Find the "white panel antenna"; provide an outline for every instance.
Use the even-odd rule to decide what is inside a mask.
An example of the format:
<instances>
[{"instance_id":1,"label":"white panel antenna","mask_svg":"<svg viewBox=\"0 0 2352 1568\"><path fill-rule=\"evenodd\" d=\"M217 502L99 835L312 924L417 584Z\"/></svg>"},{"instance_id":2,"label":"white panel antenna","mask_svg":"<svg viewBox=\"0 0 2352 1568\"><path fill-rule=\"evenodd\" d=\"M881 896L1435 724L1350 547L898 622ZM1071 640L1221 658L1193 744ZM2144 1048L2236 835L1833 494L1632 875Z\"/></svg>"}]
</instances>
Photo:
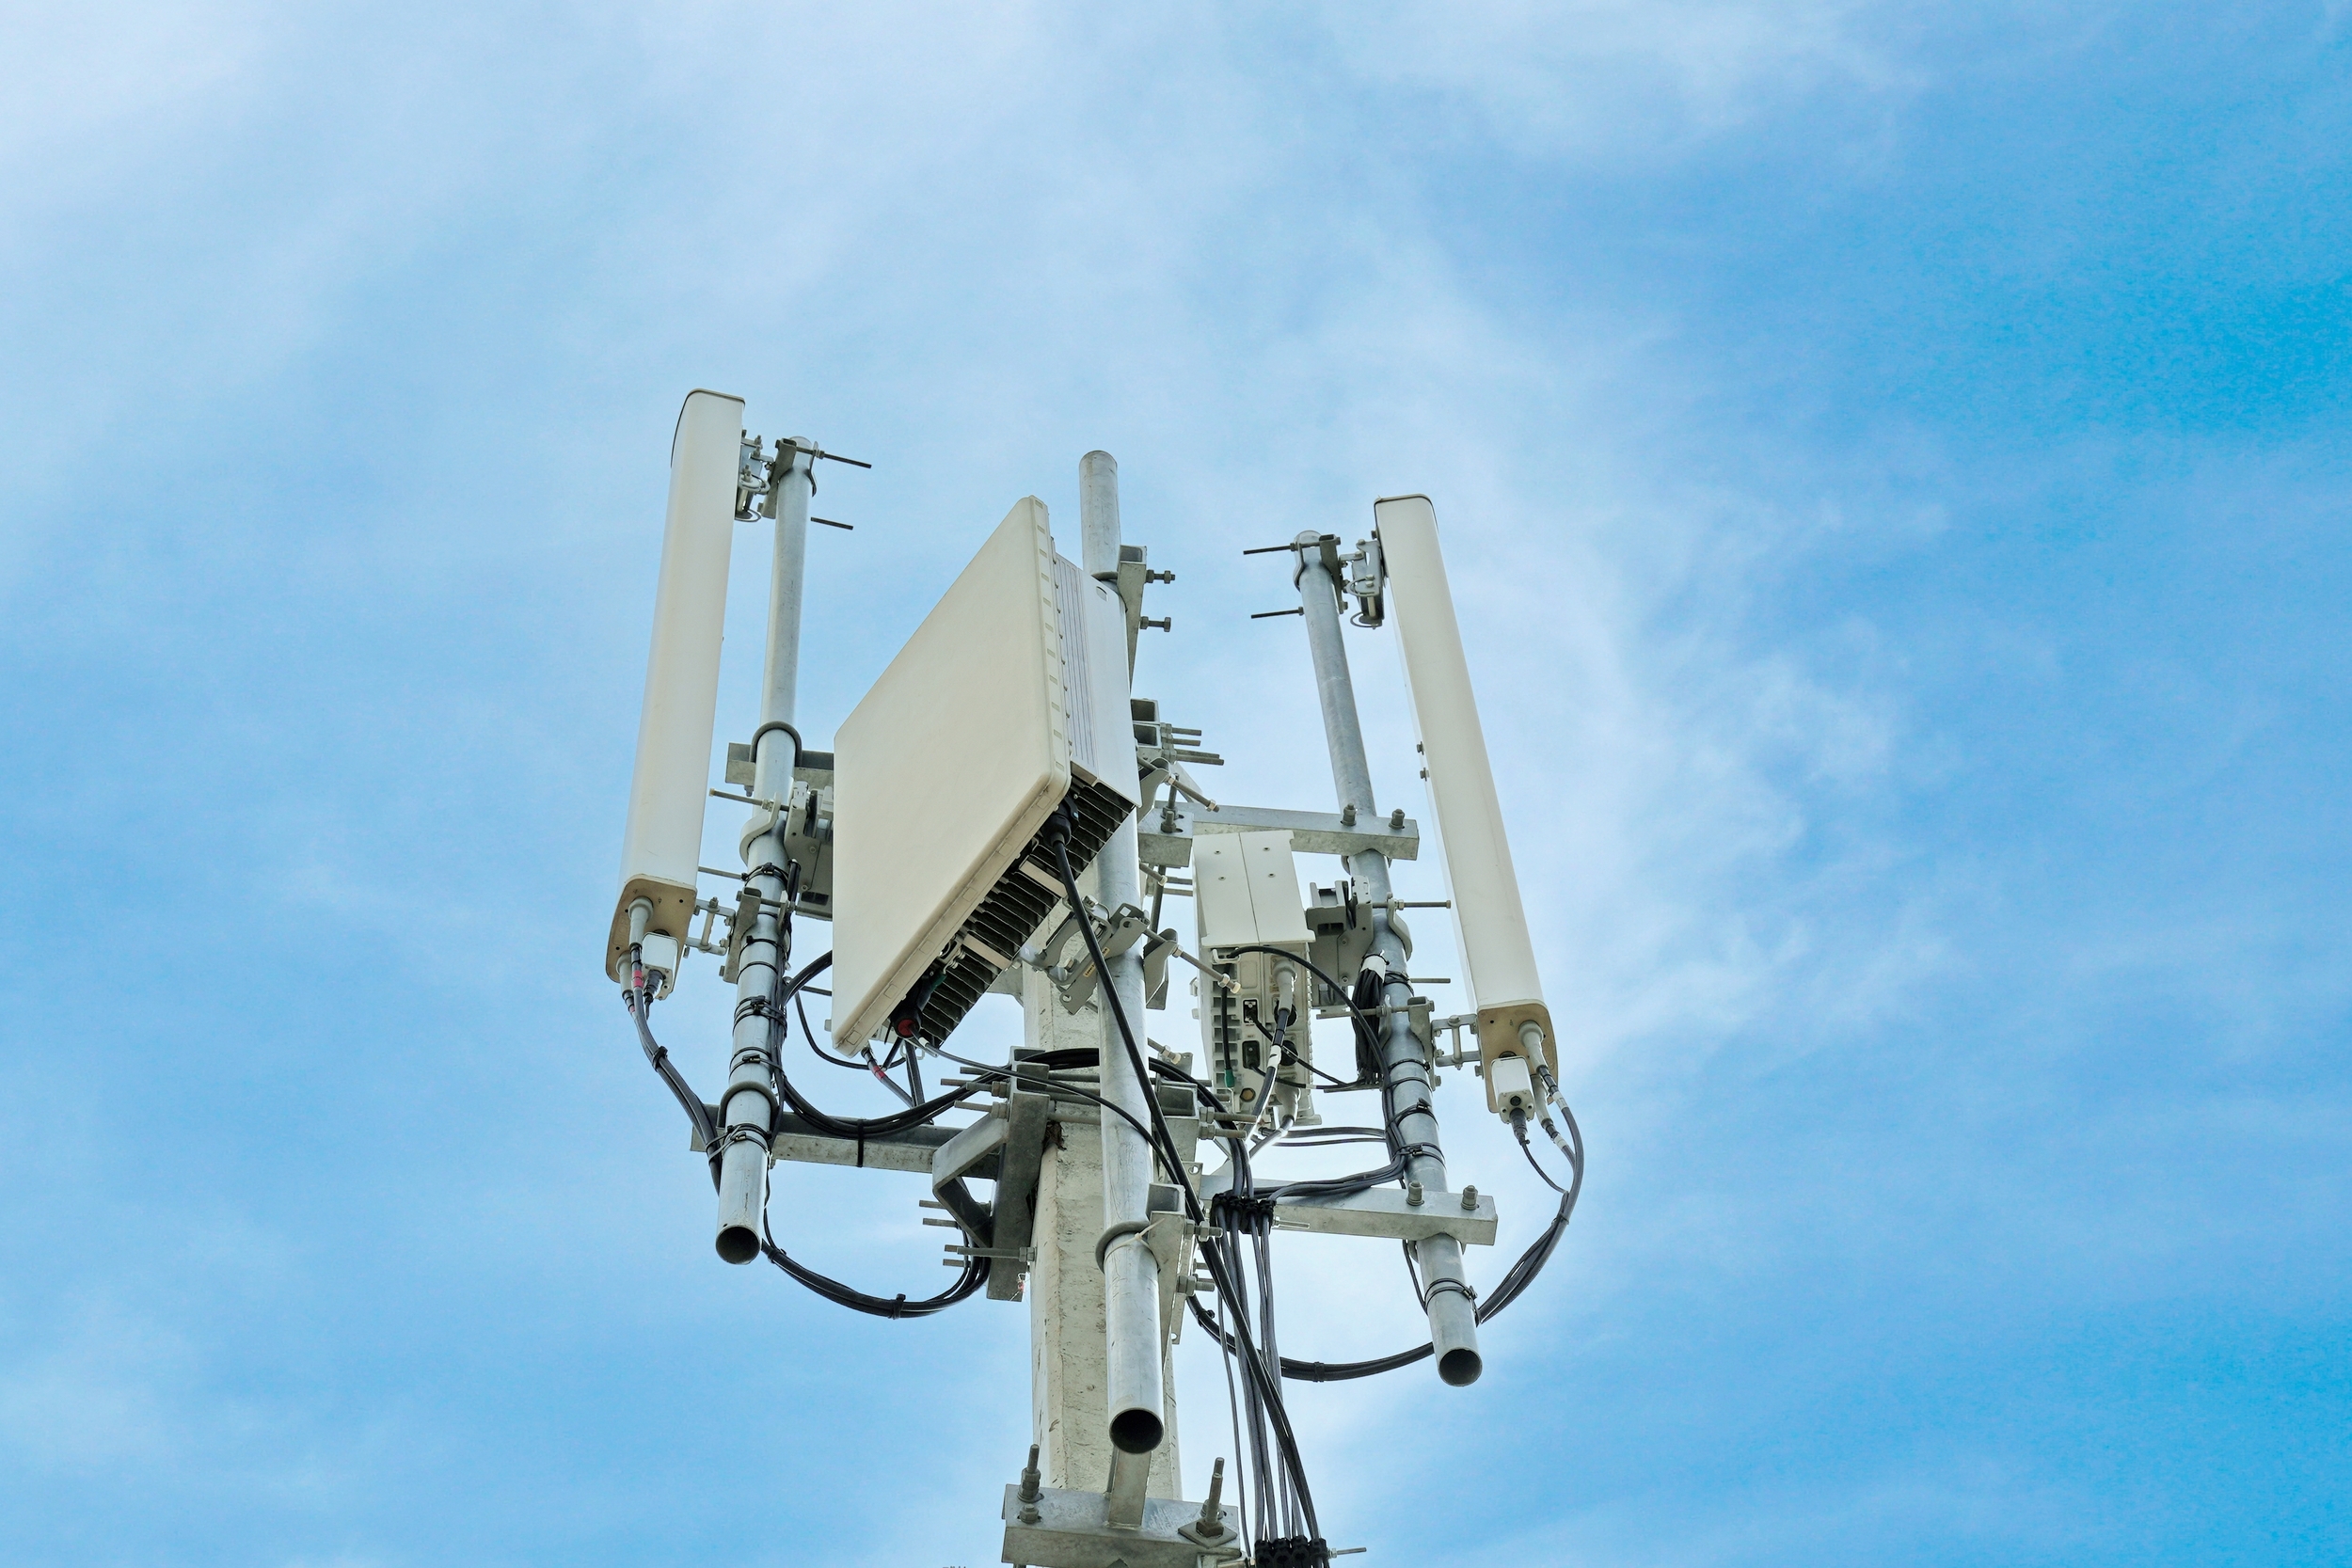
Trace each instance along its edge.
<instances>
[{"instance_id":1,"label":"white panel antenna","mask_svg":"<svg viewBox=\"0 0 2352 1568\"><path fill-rule=\"evenodd\" d=\"M647 971L659 974L659 993L667 993L692 915L716 710L721 646L741 454L743 402L733 396L697 389L684 401L675 433L669 495L645 689L625 836L620 889L609 939L608 973L625 983L631 937L629 909L643 899L652 906L645 927Z\"/></svg>"},{"instance_id":2,"label":"white panel antenna","mask_svg":"<svg viewBox=\"0 0 2352 1568\"><path fill-rule=\"evenodd\" d=\"M1127 703L1124 613L1115 593L1055 553L1045 505L1032 496L1016 504L835 735L834 1042L846 1052L884 1031L942 1041L1031 938L1060 897L1060 873L1038 833L1066 800L1073 808L1069 850L1073 868L1084 868L1136 803L1137 780Z\"/></svg>"},{"instance_id":3,"label":"white panel antenna","mask_svg":"<svg viewBox=\"0 0 2352 1568\"><path fill-rule=\"evenodd\" d=\"M1456 926L1465 985L1472 1000L1490 1109L1507 1111L1502 1096L1523 1092L1529 1068L1539 1062L1558 1073L1556 1042L1541 985L1438 536L1433 505L1424 496L1380 499L1375 505L1375 533L1388 575L1388 585ZM1511 1055L1523 1058L1517 1068L1497 1062Z\"/></svg>"}]
</instances>

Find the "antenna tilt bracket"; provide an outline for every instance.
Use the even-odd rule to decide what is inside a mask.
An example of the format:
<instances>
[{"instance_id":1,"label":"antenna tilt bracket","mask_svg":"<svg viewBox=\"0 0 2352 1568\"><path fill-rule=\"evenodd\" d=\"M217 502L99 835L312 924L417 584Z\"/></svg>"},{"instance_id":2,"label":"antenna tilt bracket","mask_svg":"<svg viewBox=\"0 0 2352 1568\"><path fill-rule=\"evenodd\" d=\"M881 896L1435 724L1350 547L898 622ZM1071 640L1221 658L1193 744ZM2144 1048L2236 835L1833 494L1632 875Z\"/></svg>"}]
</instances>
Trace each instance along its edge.
<instances>
[{"instance_id":1,"label":"antenna tilt bracket","mask_svg":"<svg viewBox=\"0 0 2352 1568\"><path fill-rule=\"evenodd\" d=\"M1353 622L1359 626L1376 628L1383 624L1385 617L1385 587L1387 572L1376 529L1372 538L1359 542L1357 552L1344 559L1347 571L1343 583L1345 592L1357 599L1358 610ZM1342 580L1335 571L1333 579Z\"/></svg>"},{"instance_id":2,"label":"antenna tilt bracket","mask_svg":"<svg viewBox=\"0 0 2352 1568\"><path fill-rule=\"evenodd\" d=\"M783 475L789 472L798 455L805 453L809 461L810 494L815 494L814 462L823 459L861 468L871 468L871 464L828 452L818 444L796 437L778 438L771 455L762 436L752 435L743 436L738 468L736 520L746 521L755 515L775 520ZM850 529L850 525L812 518L837 528Z\"/></svg>"},{"instance_id":3,"label":"antenna tilt bracket","mask_svg":"<svg viewBox=\"0 0 2352 1568\"><path fill-rule=\"evenodd\" d=\"M736 520L745 521L756 515L772 518L777 482L776 462L788 462L789 444L780 441L774 458L769 455L763 436L749 434L742 438L737 476Z\"/></svg>"},{"instance_id":4,"label":"antenna tilt bracket","mask_svg":"<svg viewBox=\"0 0 2352 1568\"><path fill-rule=\"evenodd\" d=\"M1065 1010L1073 1014L1084 1009L1092 1000L1101 983L1091 954L1086 951L1078 921L1084 917L1093 924L1097 942L1106 961L1142 942L1144 948L1146 997L1164 995L1168 954L1177 943L1172 932L1152 932L1146 912L1133 905L1125 905L1105 914L1093 908L1069 914L1030 959L1054 982Z\"/></svg>"}]
</instances>

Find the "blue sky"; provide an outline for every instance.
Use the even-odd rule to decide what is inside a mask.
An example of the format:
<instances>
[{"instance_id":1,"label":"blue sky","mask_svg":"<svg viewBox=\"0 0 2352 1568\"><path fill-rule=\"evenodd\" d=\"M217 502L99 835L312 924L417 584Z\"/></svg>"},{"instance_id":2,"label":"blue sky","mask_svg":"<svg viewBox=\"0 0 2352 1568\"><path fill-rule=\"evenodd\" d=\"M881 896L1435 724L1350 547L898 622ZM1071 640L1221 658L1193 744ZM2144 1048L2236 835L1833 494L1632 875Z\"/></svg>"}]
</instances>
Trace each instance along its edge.
<instances>
[{"instance_id":1,"label":"blue sky","mask_svg":"<svg viewBox=\"0 0 2352 1568\"><path fill-rule=\"evenodd\" d=\"M1177 573L1137 677L1230 757L1223 795L1312 809L1327 800L1301 643L1278 571L1237 552L1312 526L1356 537L1377 494L1435 497L1593 1169L1583 1211L1542 1284L1489 1329L1487 1378L1463 1392L1413 1373L1295 1397L1328 1533L1384 1560L1600 1565L2325 1563L2352 1558L2352 1066L2346 1066L2352 309L2352 10L2331 5L1962 7L1673 0L1641 6L1058 8L190 6L16 9L0 50L0 632L8 717L6 892L22 916L0 1074L0 1558L27 1564L979 1563L994 1560L993 1497L1026 1443L1025 1315L984 1301L919 1325L866 1322L709 1253L709 1188L598 971L635 728L672 418L693 385L744 394L755 430L809 436L878 467L825 475L812 571L803 714L824 737L1010 500L1036 492L1071 530L1082 451L1119 455L1128 531ZM909 1188L789 1170L800 1249L869 1289L937 1288ZM1283 1348L1330 1358L1406 1343L1414 1315L1390 1256L1297 1243ZM1541 1200L1458 1082L1447 1137L1519 1244ZM1421 814L1392 652L1356 640L1383 798ZM765 551L744 536L722 730L746 731ZM725 1005L706 972L665 1025L696 1077L714 1078ZM1182 1432L1196 1496L1223 1408L1188 1338Z\"/></svg>"}]
</instances>

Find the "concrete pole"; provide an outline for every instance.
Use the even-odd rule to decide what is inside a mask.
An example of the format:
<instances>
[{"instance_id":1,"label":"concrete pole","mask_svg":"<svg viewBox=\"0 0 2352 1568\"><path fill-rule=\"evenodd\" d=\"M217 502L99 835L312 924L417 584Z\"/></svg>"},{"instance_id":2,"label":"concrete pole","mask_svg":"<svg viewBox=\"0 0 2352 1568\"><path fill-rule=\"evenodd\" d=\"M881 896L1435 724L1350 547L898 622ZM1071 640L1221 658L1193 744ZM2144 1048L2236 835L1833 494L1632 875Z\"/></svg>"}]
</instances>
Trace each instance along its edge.
<instances>
[{"instance_id":1,"label":"concrete pole","mask_svg":"<svg viewBox=\"0 0 2352 1568\"><path fill-rule=\"evenodd\" d=\"M1435 1200L1449 1188L1436 1118L1426 1109L1430 1076L1420 1042L1413 1036L1406 1008L1411 996L1406 946L1388 904L1392 896L1387 858L1374 849L1347 857L1361 899L1375 907L1373 950L1388 964L1382 1049L1391 1085L1391 1101L1405 1141L1419 1150L1407 1160L1407 1175ZM1297 580L1317 682L1339 806L1366 821L1377 815L1342 630L1340 585L1323 562L1318 533L1307 531L1296 537L1300 567ZM1464 1273L1460 1243L1449 1236L1406 1243L1414 1254L1428 1293L1427 1311L1438 1370L1444 1382L1460 1386L1475 1381L1483 1370L1472 1298Z\"/></svg>"},{"instance_id":2,"label":"concrete pole","mask_svg":"<svg viewBox=\"0 0 2352 1568\"><path fill-rule=\"evenodd\" d=\"M1139 1519L1143 1471L1166 1433L1164 1353L1158 1262L1143 1235L1154 1164L1151 1144L1134 1125L1107 1116L1101 1130L1104 1227L1124 1227L1104 1254L1108 1432L1114 1453L1109 1491L1115 1499L1129 1498ZM1116 463L1109 453L1089 451L1080 464L1080 508L1084 571L1096 579L1116 585L1120 538ZM1150 1085L1140 1080L1116 1021L1105 1007L1101 1040L1101 1091L1104 1099L1145 1125L1151 1124ZM1109 910L1140 903L1137 820L1129 813L1096 859L1100 901ZM1148 1049L1143 1039L1145 987L1140 947L1131 947L1111 959L1105 981L1115 991L1139 1050Z\"/></svg>"},{"instance_id":3,"label":"concrete pole","mask_svg":"<svg viewBox=\"0 0 2352 1568\"><path fill-rule=\"evenodd\" d=\"M1067 1102L1057 1107L1041 1161L1031 1238L1038 1256L1028 1275L1034 1438L1046 1486L1087 1491L1104 1485L1116 1453L1109 1440L1104 1276L1094 1260L1094 1244L1104 1227L1102 1140L1099 1110ZM1022 973L1025 1050L1098 1049L1108 1023L1101 1007L1091 1005L1074 1013L1064 1008L1050 979L1025 965ZM1183 1497L1171 1367L1163 1386L1167 1435L1150 1459L1149 1496ZM1100 889L1091 869L1081 878L1083 891L1099 898Z\"/></svg>"},{"instance_id":4,"label":"concrete pole","mask_svg":"<svg viewBox=\"0 0 2352 1568\"><path fill-rule=\"evenodd\" d=\"M786 893L780 812L756 807L741 846L748 885L762 900L738 962L738 1005L726 1090L723 1093L718 1122L726 1130L720 1177L717 1251L728 1262L745 1263L759 1256L773 1104L767 1060L771 1021L741 1004L772 995L782 962L780 911ZM754 798L782 804L787 802L799 754L791 733L770 726L794 723L806 529L813 457L805 443L789 443L790 464L775 477L779 487L771 598L758 728L755 733Z\"/></svg>"}]
</instances>

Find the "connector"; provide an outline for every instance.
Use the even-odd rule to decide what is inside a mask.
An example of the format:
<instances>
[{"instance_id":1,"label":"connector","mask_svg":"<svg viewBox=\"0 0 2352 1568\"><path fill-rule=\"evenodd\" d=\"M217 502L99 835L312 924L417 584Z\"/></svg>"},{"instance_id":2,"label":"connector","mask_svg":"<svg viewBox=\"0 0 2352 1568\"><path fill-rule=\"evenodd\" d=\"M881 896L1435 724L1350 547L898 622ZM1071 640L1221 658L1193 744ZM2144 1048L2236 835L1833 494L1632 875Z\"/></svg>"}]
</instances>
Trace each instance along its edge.
<instances>
[{"instance_id":1,"label":"connector","mask_svg":"<svg viewBox=\"0 0 2352 1568\"><path fill-rule=\"evenodd\" d=\"M638 943L642 953L642 964L646 974L649 987L657 996L666 996L672 987L681 960L680 943L675 937L660 932L646 932Z\"/></svg>"},{"instance_id":2,"label":"connector","mask_svg":"<svg viewBox=\"0 0 2352 1568\"><path fill-rule=\"evenodd\" d=\"M1524 1112L1534 1109L1536 1102L1533 1081L1525 1059L1516 1054L1501 1054L1488 1063L1486 1076L1492 1102L1501 1113L1507 1116L1514 1110Z\"/></svg>"}]
</instances>

